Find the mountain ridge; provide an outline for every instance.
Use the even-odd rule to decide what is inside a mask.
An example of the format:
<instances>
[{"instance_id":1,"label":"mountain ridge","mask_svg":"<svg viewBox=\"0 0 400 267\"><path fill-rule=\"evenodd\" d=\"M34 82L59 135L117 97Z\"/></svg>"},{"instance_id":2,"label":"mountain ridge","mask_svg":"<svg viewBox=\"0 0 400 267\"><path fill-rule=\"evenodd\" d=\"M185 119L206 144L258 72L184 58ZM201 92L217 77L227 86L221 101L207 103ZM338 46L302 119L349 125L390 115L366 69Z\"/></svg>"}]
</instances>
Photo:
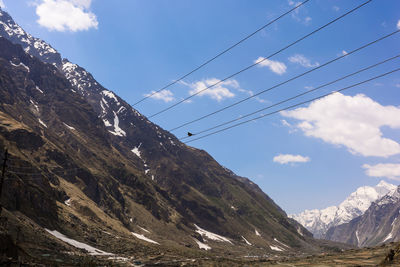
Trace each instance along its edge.
<instances>
[{"instance_id":1,"label":"mountain ridge","mask_svg":"<svg viewBox=\"0 0 400 267\"><path fill-rule=\"evenodd\" d=\"M301 213L288 215L292 218L296 220L313 233L315 238L324 238L329 228L345 223L363 214L368 209L372 202L382 197L391 191L396 189L397 187L382 180L375 187L367 186L363 186L358 188L345 199L342 203L337 206L331 206L321 210L316 209L312 210L306 210Z\"/></svg>"},{"instance_id":2,"label":"mountain ridge","mask_svg":"<svg viewBox=\"0 0 400 267\"><path fill-rule=\"evenodd\" d=\"M397 189L391 191L379 199L373 202L369 208L360 216L352 220L347 223L332 227L326 232L326 239L351 244L360 247L380 245L387 242L395 242L400 240L400 222L399 218L400 208L400 187L395 188Z\"/></svg>"},{"instance_id":3,"label":"mountain ridge","mask_svg":"<svg viewBox=\"0 0 400 267\"><path fill-rule=\"evenodd\" d=\"M10 160L16 170L9 170L11 176L5 185L9 190L1 199L11 219L32 220L46 237L41 244L46 247L50 239L66 236L108 252L118 253L135 250L140 245L151 254L158 250L156 246L175 249L183 253L209 248L213 251L226 252L234 248L235 253L254 253L259 254L283 252L318 251L322 248L301 225L289 218L283 210L256 185L247 178L240 177L220 165L207 152L184 145L174 136L151 122L114 93L100 85L89 72L65 59L49 45L33 45L40 40L26 34L5 12L0 11L0 37L1 48L0 55L0 153L4 153L3 146L10 147ZM215 235L226 237L231 243L211 239ZM26 226L27 236L34 236L33 229ZM124 239L124 245L114 239L110 235ZM21 172L17 169L30 170L35 176ZM51 56L41 49L50 49ZM197 226L204 230L199 234ZM108 232L110 236L104 236L103 232ZM22 40L30 37L30 42ZM111 244L109 252L107 244Z\"/></svg>"}]
</instances>

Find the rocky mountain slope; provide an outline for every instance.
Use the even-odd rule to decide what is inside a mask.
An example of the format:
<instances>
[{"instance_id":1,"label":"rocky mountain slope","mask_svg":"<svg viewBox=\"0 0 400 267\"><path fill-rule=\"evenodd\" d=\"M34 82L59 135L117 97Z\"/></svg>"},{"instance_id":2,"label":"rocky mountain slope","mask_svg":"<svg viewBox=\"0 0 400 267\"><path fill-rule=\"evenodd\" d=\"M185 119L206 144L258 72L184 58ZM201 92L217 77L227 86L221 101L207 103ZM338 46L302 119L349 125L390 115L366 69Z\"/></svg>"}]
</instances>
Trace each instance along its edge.
<instances>
[{"instance_id":1,"label":"rocky mountain slope","mask_svg":"<svg viewBox=\"0 0 400 267\"><path fill-rule=\"evenodd\" d=\"M151 122L112 92L102 87L89 72L61 57L59 53L48 44L24 32L5 11L0 11L0 90L0 155L4 155L4 147L8 148L10 154L3 194L1 200L5 208L2 212L11 223L1 228L2 233L18 244L25 254L32 256L54 254L61 260L71 260L71 255L80 255L84 252L99 256L122 255L138 255L149 257L153 255L168 254L203 255L200 253L218 253L266 255L276 253L294 253L308 251L319 251L321 247L306 229L292 219L250 180L236 175L220 165L204 151L187 146L170 134Z\"/></svg>"},{"instance_id":2,"label":"rocky mountain slope","mask_svg":"<svg viewBox=\"0 0 400 267\"><path fill-rule=\"evenodd\" d=\"M351 220L363 214L370 206L372 202L382 197L391 191L395 190L397 186L384 182L386 181L380 181L375 187L367 186L360 187L338 206L333 206L320 210L316 209L312 210L306 210L299 214L288 215L299 222L313 234L315 238L324 238L326 233L330 227L338 226Z\"/></svg>"},{"instance_id":3,"label":"rocky mountain slope","mask_svg":"<svg viewBox=\"0 0 400 267\"><path fill-rule=\"evenodd\" d=\"M386 242L399 241L400 239L400 215L400 187L397 188L371 204L364 214L354 219L347 223L330 228L326 234L326 239L347 243L361 247L378 245Z\"/></svg>"}]
</instances>

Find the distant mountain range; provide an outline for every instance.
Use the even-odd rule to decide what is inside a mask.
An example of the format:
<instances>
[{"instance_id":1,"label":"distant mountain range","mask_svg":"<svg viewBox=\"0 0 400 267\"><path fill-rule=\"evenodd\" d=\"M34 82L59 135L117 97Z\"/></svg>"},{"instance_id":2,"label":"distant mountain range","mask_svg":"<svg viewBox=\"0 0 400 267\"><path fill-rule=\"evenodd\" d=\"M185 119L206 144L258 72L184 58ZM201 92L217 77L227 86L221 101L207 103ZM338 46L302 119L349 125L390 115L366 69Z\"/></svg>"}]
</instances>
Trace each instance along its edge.
<instances>
[{"instance_id":1,"label":"distant mountain range","mask_svg":"<svg viewBox=\"0 0 400 267\"><path fill-rule=\"evenodd\" d=\"M4 155L4 147L8 147L10 154L2 198L3 214L12 222L9 229L0 227L0 235L3 240L18 240L20 255L56 255L66 263L72 264L73 256L82 255L82 250L93 255L141 255L146 258L152 255L200 255L209 251L239 255L265 255L279 253L315 252L332 245L314 240L307 230L291 218L255 184L246 178L238 176L220 165L206 152L183 144L176 137L150 121L113 92L105 88L85 69L62 58L60 54L47 43L26 33L6 12L0 11L0 154Z\"/></svg>"},{"instance_id":2,"label":"distant mountain range","mask_svg":"<svg viewBox=\"0 0 400 267\"><path fill-rule=\"evenodd\" d=\"M398 187L371 204L369 208L360 216L352 220L347 223L331 227L327 232L325 236L326 239L342 242L362 247L369 246L374 246L382 244L386 242L399 241L400 239L400 187Z\"/></svg>"},{"instance_id":3,"label":"distant mountain range","mask_svg":"<svg viewBox=\"0 0 400 267\"><path fill-rule=\"evenodd\" d=\"M324 239L328 229L348 222L357 217L364 214L366 211L374 201L378 200L390 192L394 191L397 187L384 181L380 181L375 187L367 186L360 187L347 198L338 206L333 206L320 210L316 209L312 210L306 210L302 213L290 215L288 216L299 222L313 234L315 238L320 238ZM341 241L339 240L333 239L336 241Z\"/></svg>"}]
</instances>

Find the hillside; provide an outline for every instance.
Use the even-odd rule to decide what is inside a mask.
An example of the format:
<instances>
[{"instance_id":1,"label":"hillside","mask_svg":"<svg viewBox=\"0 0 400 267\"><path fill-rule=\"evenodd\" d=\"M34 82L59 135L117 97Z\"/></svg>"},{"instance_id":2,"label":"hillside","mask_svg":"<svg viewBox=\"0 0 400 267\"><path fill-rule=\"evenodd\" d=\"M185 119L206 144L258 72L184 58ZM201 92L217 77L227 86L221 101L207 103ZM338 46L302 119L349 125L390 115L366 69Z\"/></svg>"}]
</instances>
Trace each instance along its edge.
<instances>
[{"instance_id":1,"label":"hillside","mask_svg":"<svg viewBox=\"0 0 400 267\"><path fill-rule=\"evenodd\" d=\"M59 53L48 44L24 32L5 11L1 11L0 22L0 72L0 154L4 155L4 148L8 147L9 155L6 180L1 201L4 207L3 215L9 221L2 226L2 235L20 250L19 254L35 258L39 255L54 255L65 261L74 259L70 255L82 257L88 253L103 256L117 255L141 257L155 255L200 255L204 254L255 255L291 254L320 251L322 247L330 247L313 240L310 233L295 221L287 217L286 213L256 185L246 178L240 177L220 165L207 152L184 145L174 136L151 122L111 91L102 87L89 72L61 57Z\"/></svg>"}]
</instances>

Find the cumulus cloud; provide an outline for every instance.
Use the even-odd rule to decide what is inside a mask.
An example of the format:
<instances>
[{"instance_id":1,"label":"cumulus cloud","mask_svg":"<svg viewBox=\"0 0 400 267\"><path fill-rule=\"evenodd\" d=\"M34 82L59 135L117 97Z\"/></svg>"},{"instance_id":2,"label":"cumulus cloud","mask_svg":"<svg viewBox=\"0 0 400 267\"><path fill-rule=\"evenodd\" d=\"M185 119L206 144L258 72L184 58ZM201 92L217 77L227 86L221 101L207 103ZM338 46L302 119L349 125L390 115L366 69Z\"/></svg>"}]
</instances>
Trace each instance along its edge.
<instances>
[{"instance_id":1,"label":"cumulus cloud","mask_svg":"<svg viewBox=\"0 0 400 267\"><path fill-rule=\"evenodd\" d=\"M173 101L175 99L172 92L169 90L163 89L165 90L163 90L159 92L155 93L155 91L153 91L149 94L145 94L144 96L152 98L157 100L161 100L167 103Z\"/></svg>"},{"instance_id":2,"label":"cumulus cloud","mask_svg":"<svg viewBox=\"0 0 400 267\"><path fill-rule=\"evenodd\" d=\"M41 0L36 6L36 14L40 17L37 21L40 25L50 30L61 31L69 31L73 32L87 30L98 27L98 22L95 14L89 11L88 10L91 4L91 0Z\"/></svg>"},{"instance_id":3,"label":"cumulus cloud","mask_svg":"<svg viewBox=\"0 0 400 267\"><path fill-rule=\"evenodd\" d=\"M319 66L319 62L311 63L311 60L307 58L303 55L299 54L297 54L288 58L290 62L294 63L299 64L304 67L309 68L317 67Z\"/></svg>"},{"instance_id":4,"label":"cumulus cloud","mask_svg":"<svg viewBox=\"0 0 400 267\"><path fill-rule=\"evenodd\" d=\"M400 164L386 163L388 164L382 164L372 165L364 164L362 167L367 170L365 172L368 176L375 177L386 177L390 179L396 180L400 180Z\"/></svg>"},{"instance_id":5,"label":"cumulus cloud","mask_svg":"<svg viewBox=\"0 0 400 267\"><path fill-rule=\"evenodd\" d=\"M302 163L309 162L310 160L310 158L299 155L285 154L279 154L273 158L273 162L279 163L279 164L298 163Z\"/></svg>"},{"instance_id":6,"label":"cumulus cloud","mask_svg":"<svg viewBox=\"0 0 400 267\"><path fill-rule=\"evenodd\" d=\"M4 4L3 0L0 0L0 8L4 9L5 8L5 4Z\"/></svg>"},{"instance_id":7,"label":"cumulus cloud","mask_svg":"<svg viewBox=\"0 0 400 267\"><path fill-rule=\"evenodd\" d=\"M363 94L359 94L353 97L344 95L340 93L336 93L313 102L307 107L281 112L282 116L293 118L301 121L295 126L299 129L303 131L306 136L319 138L328 143L345 146L351 153L366 156L388 157L400 153L400 144L393 140L383 137L380 127L387 126L393 129L400 129L400 107L390 106L383 106Z\"/></svg>"},{"instance_id":8,"label":"cumulus cloud","mask_svg":"<svg viewBox=\"0 0 400 267\"><path fill-rule=\"evenodd\" d=\"M399 29L400 31L400 20L398 20L397 25L397 29Z\"/></svg>"},{"instance_id":9,"label":"cumulus cloud","mask_svg":"<svg viewBox=\"0 0 400 267\"><path fill-rule=\"evenodd\" d=\"M230 98L234 98L235 94L232 89L239 90L240 86L236 80L232 79L224 81L204 91L204 89L217 83L221 81L215 78L209 78L211 79L206 79L192 83L189 83L182 81L180 83L192 89L189 92L190 95L197 94L197 92L199 96L207 96L219 102L225 99ZM204 92L198 93L203 90Z\"/></svg>"},{"instance_id":10,"label":"cumulus cloud","mask_svg":"<svg viewBox=\"0 0 400 267\"><path fill-rule=\"evenodd\" d=\"M258 66L261 67L267 67L273 72L277 74L281 75L285 73L287 68L285 64L282 62L271 60L267 59L263 57L260 57L253 62L255 63L259 63Z\"/></svg>"}]
</instances>

